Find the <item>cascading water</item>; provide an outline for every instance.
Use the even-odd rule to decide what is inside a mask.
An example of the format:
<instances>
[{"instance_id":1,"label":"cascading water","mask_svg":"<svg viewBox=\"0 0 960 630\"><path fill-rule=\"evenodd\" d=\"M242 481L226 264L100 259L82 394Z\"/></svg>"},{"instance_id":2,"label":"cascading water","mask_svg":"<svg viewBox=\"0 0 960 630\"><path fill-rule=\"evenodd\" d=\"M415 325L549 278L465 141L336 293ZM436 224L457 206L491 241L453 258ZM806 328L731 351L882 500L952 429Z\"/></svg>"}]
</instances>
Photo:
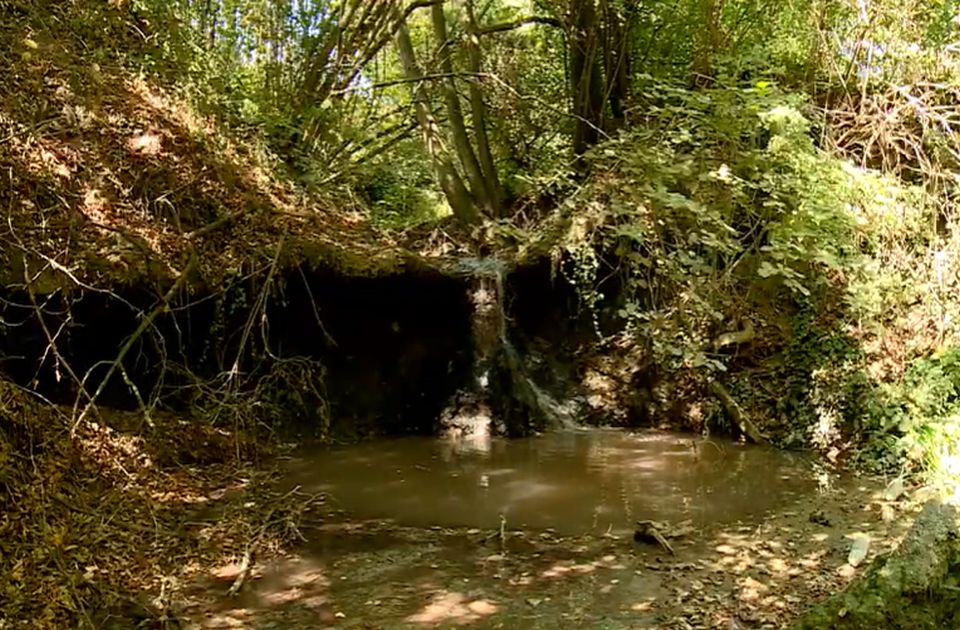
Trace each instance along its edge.
<instances>
[{"instance_id":1,"label":"cascading water","mask_svg":"<svg viewBox=\"0 0 960 630\"><path fill-rule=\"evenodd\" d=\"M469 258L460 260L460 268L469 280L470 298L475 308L471 325L474 344L474 377L471 391L461 393L443 418L444 427L475 435L488 433L491 429L511 435L524 435L538 429L576 429L575 405L561 403L533 381L518 350L510 341L505 303L504 278L508 270L504 262L494 258Z\"/></svg>"}]
</instances>

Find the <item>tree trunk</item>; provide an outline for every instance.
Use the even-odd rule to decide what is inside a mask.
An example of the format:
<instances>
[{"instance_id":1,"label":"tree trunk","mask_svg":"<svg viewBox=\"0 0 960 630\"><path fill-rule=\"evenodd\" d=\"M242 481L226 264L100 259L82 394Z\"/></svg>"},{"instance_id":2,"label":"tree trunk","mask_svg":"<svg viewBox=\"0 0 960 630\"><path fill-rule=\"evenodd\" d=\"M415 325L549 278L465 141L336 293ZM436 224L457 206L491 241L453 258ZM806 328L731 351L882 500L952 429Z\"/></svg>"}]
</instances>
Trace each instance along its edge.
<instances>
[{"instance_id":1,"label":"tree trunk","mask_svg":"<svg viewBox=\"0 0 960 630\"><path fill-rule=\"evenodd\" d=\"M601 0L603 19L604 46L603 51L605 82L605 95L610 108L612 123L611 128L618 128L625 123L625 110L630 84L630 50L628 36L628 22L625 16L620 14L615 6L611 6L610 0Z\"/></svg>"},{"instance_id":2,"label":"tree trunk","mask_svg":"<svg viewBox=\"0 0 960 630\"><path fill-rule=\"evenodd\" d=\"M448 39L443 2L432 5L431 10L432 22L435 36L438 41L438 52L441 70L446 76L441 80L446 106L448 122L456 152L469 182L471 191L485 213L492 216L497 213L481 167L467 132L459 96L457 92L451 50Z\"/></svg>"},{"instance_id":3,"label":"tree trunk","mask_svg":"<svg viewBox=\"0 0 960 630\"><path fill-rule=\"evenodd\" d=\"M207 10L209 22L208 36L210 51L215 51L217 35L218 20L220 5L219 0L214 0L213 2L207 1Z\"/></svg>"},{"instance_id":4,"label":"tree trunk","mask_svg":"<svg viewBox=\"0 0 960 630\"><path fill-rule=\"evenodd\" d=\"M573 139L573 148L575 156L580 157L592 146L598 142L603 124L603 88L598 57L598 40L597 15L595 0L572 0L569 26L570 36L572 110L575 120Z\"/></svg>"},{"instance_id":5,"label":"tree trunk","mask_svg":"<svg viewBox=\"0 0 960 630\"><path fill-rule=\"evenodd\" d=\"M399 27L397 34L397 50L404 72L411 81L412 96L417 118L425 148L430 157L439 183L456 217L464 223L471 223L480 219L477 210L469 193L450 159L444 146L426 94L426 87L422 73L418 67L408 29L405 23Z\"/></svg>"},{"instance_id":6,"label":"tree trunk","mask_svg":"<svg viewBox=\"0 0 960 630\"><path fill-rule=\"evenodd\" d=\"M493 158L486 129L486 108L481 87L482 57L479 39L479 30L474 11L473 0L467 0L464 7L466 12L468 31L467 45L468 69L474 76L469 84L470 102L474 133L480 162L490 199L497 217L502 213L503 196L501 186Z\"/></svg>"},{"instance_id":7,"label":"tree trunk","mask_svg":"<svg viewBox=\"0 0 960 630\"><path fill-rule=\"evenodd\" d=\"M699 0L703 26L695 39L693 71L695 84L702 85L712 81L714 73L714 64L716 57L721 51L724 39L721 20L725 0Z\"/></svg>"}]
</instances>

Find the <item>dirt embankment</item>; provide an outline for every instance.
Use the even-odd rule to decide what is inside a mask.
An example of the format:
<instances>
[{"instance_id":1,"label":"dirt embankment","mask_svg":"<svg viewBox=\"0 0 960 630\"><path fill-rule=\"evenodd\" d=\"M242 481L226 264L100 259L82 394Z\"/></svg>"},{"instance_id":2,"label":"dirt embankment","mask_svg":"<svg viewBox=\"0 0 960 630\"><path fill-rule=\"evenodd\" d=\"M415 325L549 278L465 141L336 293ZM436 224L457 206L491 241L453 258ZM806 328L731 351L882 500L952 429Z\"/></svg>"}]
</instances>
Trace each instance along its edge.
<instances>
[{"instance_id":1,"label":"dirt embankment","mask_svg":"<svg viewBox=\"0 0 960 630\"><path fill-rule=\"evenodd\" d=\"M361 435L386 431L432 431L443 404L468 376L470 367L469 306L462 282L444 271L463 248L441 234L391 235L369 226L344 200L306 195L253 143L236 138L186 105L174 89L142 77L135 67L140 38L123 3L50 3L25 0L1 5L0 41L0 172L0 450L0 625L11 627L119 627L168 621L182 581L225 560L268 555L296 536L296 523L308 497L275 495L270 489L270 451L278 445L280 426L308 433ZM103 53L92 64L91 49Z\"/></svg>"}]
</instances>

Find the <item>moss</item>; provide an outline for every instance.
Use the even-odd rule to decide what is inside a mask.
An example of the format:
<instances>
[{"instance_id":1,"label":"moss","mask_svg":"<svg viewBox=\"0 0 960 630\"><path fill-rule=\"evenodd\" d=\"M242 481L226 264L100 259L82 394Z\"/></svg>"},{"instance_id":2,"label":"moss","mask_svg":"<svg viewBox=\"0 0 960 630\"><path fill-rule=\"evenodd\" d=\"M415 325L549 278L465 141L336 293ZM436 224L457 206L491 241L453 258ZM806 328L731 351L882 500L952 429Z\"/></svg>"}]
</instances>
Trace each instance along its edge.
<instances>
[{"instance_id":1,"label":"moss","mask_svg":"<svg viewBox=\"0 0 960 630\"><path fill-rule=\"evenodd\" d=\"M812 610L793 626L793 630L858 629L894 628L908 630L955 628L960 622L960 527L957 511L951 506L933 502L925 507L899 549L892 554L876 561L860 581Z\"/></svg>"}]
</instances>

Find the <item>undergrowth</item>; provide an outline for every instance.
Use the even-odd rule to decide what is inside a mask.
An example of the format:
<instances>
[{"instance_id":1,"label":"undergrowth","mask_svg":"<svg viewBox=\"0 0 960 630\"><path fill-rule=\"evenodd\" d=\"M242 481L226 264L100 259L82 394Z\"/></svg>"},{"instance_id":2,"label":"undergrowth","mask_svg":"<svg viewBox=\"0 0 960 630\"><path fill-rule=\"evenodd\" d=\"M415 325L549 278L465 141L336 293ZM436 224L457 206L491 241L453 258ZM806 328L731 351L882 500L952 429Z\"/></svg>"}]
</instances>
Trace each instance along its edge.
<instances>
[{"instance_id":1,"label":"undergrowth","mask_svg":"<svg viewBox=\"0 0 960 630\"><path fill-rule=\"evenodd\" d=\"M277 497L269 487L274 471L254 468L232 457L234 443L244 438L200 423L186 423L172 415L157 419L152 431L130 431L121 413L70 428L69 418L59 409L35 399L29 392L0 379L0 501L5 506L0 515L0 627L27 628L101 627L114 628L175 626L184 603L186 584L208 568L239 558L250 539L281 504L288 511L302 503L302 497ZM276 527L263 536L263 550L282 548L287 532ZM180 461L188 451L198 455L186 465ZM214 517L221 510L230 518Z\"/></svg>"},{"instance_id":2,"label":"undergrowth","mask_svg":"<svg viewBox=\"0 0 960 630\"><path fill-rule=\"evenodd\" d=\"M936 193L851 162L818 145L812 122L819 114L810 104L767 83L693 91L678 86L650 81L644 92L645 124L597 148L594 175L555 217L567 229L556 250L569 281L578 287L583 307L599 314L613 309L621 326L597 332L620 340L675 381L727 381L740 405L780 444L817 447L835 461L848 460L889 472L956 476L958 465L956 324L960 309L956 288L958 250L951 216ZM728 425L718 407L698 423L705 430ZM703 386L687 390L703 397Z\"/></svg>"}]
</instances>

